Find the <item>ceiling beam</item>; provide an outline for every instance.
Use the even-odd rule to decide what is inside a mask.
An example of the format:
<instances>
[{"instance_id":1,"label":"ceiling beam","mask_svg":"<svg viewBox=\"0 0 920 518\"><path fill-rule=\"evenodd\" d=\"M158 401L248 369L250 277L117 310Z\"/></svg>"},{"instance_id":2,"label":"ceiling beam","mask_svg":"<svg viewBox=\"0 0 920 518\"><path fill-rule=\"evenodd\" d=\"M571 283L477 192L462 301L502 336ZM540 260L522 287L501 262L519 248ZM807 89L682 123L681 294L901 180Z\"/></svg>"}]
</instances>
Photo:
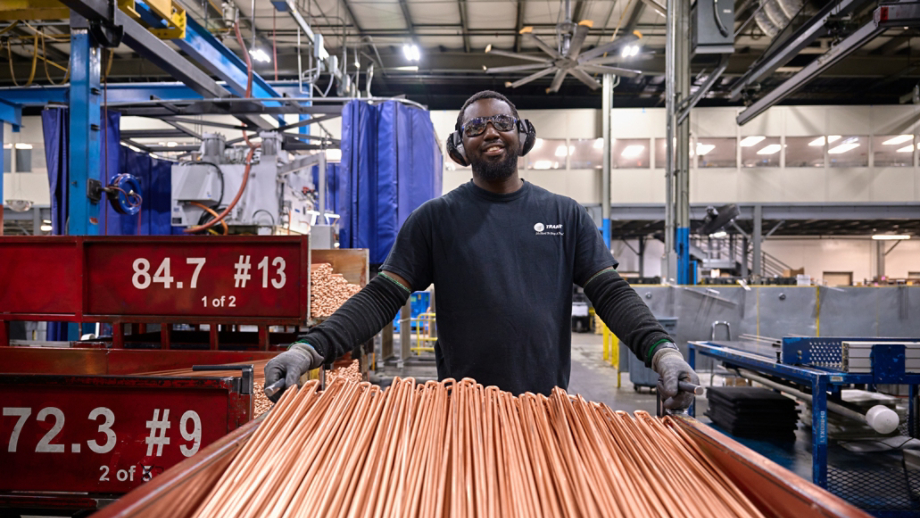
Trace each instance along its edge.
<instances>
[{"instance_id":1,"label":"ceiling beam","mask_svg":"<svg viewBox=\"0 0 920 518\"><path fill-rule=\"evenodd\" d=\"M459 0L458 5L462 29L464 49L465 53L470 53L471 49L469 33L468 18L466 0Z\"/></svg>"},{"instance_id":2,"label":"ceiling beam","mask_svg":"<svg viewBox=\"0 0 920 518\"><path fill-rule=\"evenodd\" d=\"M516 11L516 25L514 37L515 37L514 46L515 52L521 52L521 42L522 38L521 31L523 29L524 17L524 0L517 0Z\"/></svg>"},{"instance_id":3,"label":"ceiling beam","mask_svg":"<svg viewBox=\"0 0 920 518\"><path fill-rule=\"evenodd\" d=\"M875 55L891 55L896 53L910 43L911 39L917 35L915 29L904 29L901 33L888 39L888 41L871 51L870 54Z\"/></svg>"},{"instance_id":4,"label":"ceiling beam","mask_svg":"<svg viewBox=\"0 0 920 518\"><path fill-rule=\"evenodd\" d=\"M342 0L342 3L353 24L355 28L359 34L364 35L364 30L360 25L355 15L349 0Z\"/></svg>"},{"instance_id":5,"label":"ceiling beam","mask_svg":"<svg viewBox=\"0 0 920 518\"><path fill-rule=\"evenodd\" d=\"M418 41L415 33L415 27L412 21L411 15L408 7L407 0L399 0L399 4L401 8L407 27L410 33L411 37L413 41Z\"/></svg>"}]
</instances>

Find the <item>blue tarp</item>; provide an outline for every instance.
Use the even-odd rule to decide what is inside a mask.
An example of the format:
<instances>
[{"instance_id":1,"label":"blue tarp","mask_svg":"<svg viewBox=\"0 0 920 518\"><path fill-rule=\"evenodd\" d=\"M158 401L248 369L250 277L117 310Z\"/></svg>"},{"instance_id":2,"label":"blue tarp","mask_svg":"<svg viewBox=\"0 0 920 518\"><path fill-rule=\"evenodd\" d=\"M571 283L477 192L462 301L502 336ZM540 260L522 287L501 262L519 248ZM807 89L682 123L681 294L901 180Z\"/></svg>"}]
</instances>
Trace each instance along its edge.
<instances>
[{"instance_id":1,"label":"blue tarp","mask_svg":"<svg viewBox=\"0 0 920 518\"><path fill-rule=\"evenodd\" d=\"M342 136L342 182L339 186L340 218L340 247L345 248L370 248L370 264L381 264L389 253L399 229L410 213L423 203L441 194L443 157L428 112L393 101L373 106L361 101L351 101L343 109Z\"/></svg>"}]
</instances>

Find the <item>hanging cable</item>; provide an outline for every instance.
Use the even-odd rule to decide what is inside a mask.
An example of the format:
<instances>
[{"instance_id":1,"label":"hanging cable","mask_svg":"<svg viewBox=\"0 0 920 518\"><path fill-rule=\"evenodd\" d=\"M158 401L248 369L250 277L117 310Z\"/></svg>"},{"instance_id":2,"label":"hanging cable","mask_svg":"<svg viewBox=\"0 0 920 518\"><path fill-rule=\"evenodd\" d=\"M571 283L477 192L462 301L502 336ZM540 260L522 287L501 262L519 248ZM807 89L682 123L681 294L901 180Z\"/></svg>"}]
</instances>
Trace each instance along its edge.
<instances>
[{"instance_id":1,"label":"hanging cable","mask_svg":"<svg viewBox=\"0 0 920 518\"><path fill-rule=\"evenodd\" d=\"M274 72L274 77L275 81L278 81L278 62L277 58L276 35L276 14L277 10L273 10L273 20L272 43L273 54Z\"/></svg>"},{"instance_id":2,"label":"hanging cable","mask_svg":"<svg viewBox=\"0 0 920 518\"><path fill-rule=\"evenodd\" d=\"M28 81L23 85L21 85L17 82L14 71L12 53L11 47L12 43L10 39L7 40L7 45L9 65L11 78L15 86L30 86L34 80L37 68L38 54L38 50L39 36L37 31L33 36L32 66Z\"/></svg>"},{"instance_id":3,"label":"hanging cable","mask_svg":"<svg viewBox=\"0 0 920 518\"><path fill-rule=\"evenodd\" d=\"M54 86L58 86L66 84L68 82L70 75L70 62L68 59L67 67L65 68L51 61L51 64L65 71L64 78L59 83L55 83L50 74L48 67L49 60L47 51L46 50L46 36L42 28L41 35L41 41L43 60L43 64L46 77L50 84Z\"/></svg>"},{"instance_id":4,"label":"hanging cable","mask_svg":"<svg viewBox=\"0 0 920 518\"><path fill-rule=\"evenodd\" d=\"M218 223L222 223L226 217L239 201L248 183L252 164L252 160L255 150L261 145L251 143L248 135L244 129L243 134L244 140L249 149L245 162L245 167L241 184L239 189L236 195L228 206L218 215L215 218L204 224L185 229L183 233L196 233L209 229ZM250 98L252 93L253 73L252 63L239 29L239 19L234 25L234 30L238 43L241 48L243 56L247 65L247 85L245 93L245 98Z\"/></svg>"},{"instance_id":5,"label":"hanging cable","mask_svg":"<svg viewBox=\"0 0 920 518\"><path fill-rule=\"evenodd\" d=\"M207 213L212 215L215 219L220 215L215 211L205 205L195 201L190 201L189 203L194 206L198 207L202 209ZM223 230L223 235L228 235L229 231L229 227L225 221L221 220L220 222ZM209 229L209 232L213 230L214 229Z\"/></svg>"}]
</instances>

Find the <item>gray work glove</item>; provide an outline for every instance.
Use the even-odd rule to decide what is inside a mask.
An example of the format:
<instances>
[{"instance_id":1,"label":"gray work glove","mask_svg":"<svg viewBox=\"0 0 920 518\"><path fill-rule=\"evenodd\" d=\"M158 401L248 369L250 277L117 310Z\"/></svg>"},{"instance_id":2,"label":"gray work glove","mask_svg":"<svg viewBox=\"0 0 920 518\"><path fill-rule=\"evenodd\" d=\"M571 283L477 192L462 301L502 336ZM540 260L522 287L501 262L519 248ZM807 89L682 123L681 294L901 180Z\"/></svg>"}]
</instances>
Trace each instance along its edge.
<instances>
[{"instance_id":1,"label":"gray work glove","mask_svg":"<svg viewBox=\"0 0 920 518\"><path fill-rule=\"evenodd\" d=\"M278 391L270 398L273 402L277 402L287 388L298 384L300 377L309 370L317 368L323 364L323 357L319 355L313 347L306 343L293 343L288 350L278 355L269 361L264 368L265 382L266 388L281 379L285 381L283 389Z\"/></svg>"},{"instance_id":2,"label":"gray work glove","mask_svg":"<svg viewBox=\"0 0 920 518\"><path fill-rule=\"evenodd\" d=\"M663 347L655 352L652 361L652 369L658 373L660 377L657 386L658 392L663 402L664 408L670 410L682 410L688 408L694 400L694 394L679 390L678 381L686 381L698 385L699 377L684 359L679 351L670 347Z\"/></svg>"}]
</instances>

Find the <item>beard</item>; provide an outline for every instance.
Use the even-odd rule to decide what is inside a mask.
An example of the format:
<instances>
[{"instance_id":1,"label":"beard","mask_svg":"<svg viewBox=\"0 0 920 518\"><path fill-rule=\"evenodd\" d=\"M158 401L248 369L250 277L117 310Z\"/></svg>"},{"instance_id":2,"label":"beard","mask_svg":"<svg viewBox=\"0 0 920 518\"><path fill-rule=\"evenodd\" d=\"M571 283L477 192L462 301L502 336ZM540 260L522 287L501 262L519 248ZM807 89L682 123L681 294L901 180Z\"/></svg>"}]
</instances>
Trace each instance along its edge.
<instances>
[{"instance_id":1,"label":"beard","mask_svg":"<svg viewBox=\"0 0 920 518\"><path fill-rule=\"evenodd\" d=\"M479 175L484 180L490 182L502 181L507 179L515 172L518 158L516 153L510 152L510 149L506 157L498 161L481 158L471 161L471 165L475 173Z\"/></svg>"}]
</instances>

